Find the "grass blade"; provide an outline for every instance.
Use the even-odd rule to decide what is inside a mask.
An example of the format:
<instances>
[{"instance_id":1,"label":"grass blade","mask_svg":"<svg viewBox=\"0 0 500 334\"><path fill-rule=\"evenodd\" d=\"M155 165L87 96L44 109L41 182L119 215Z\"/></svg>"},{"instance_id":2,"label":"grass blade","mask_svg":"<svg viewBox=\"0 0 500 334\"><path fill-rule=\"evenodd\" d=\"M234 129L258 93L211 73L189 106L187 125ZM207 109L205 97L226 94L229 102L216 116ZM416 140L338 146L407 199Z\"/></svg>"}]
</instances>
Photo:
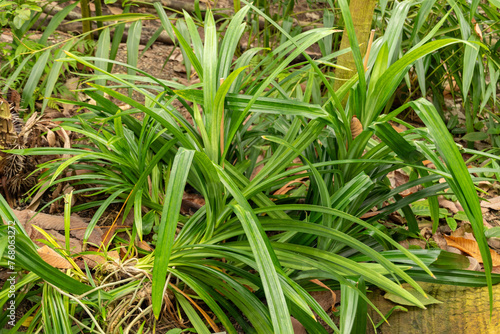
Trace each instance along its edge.
<instances>
[{"instance_id":1,"label":"grass blade","mask_svg":"<svg viewBox=\"0 0 500 334\"><path fill-rule=\"evenodd\" d=\"M129 66L137 67L139 52L139 47L142 28L142 20L138 20L133 22L130 27L128 31L127 48L127 62ZM127 68L127 75L135 75L135 70L131 69L132 68ZM132 90L133 89L129 88L129 96L133 95L132 94Z\"/></svg>"},{"instance_id":2,"label":"grass blade","mask_svg":"<svg viewBox=\"0 0 500 334\"><path fill-rule=\"evenodd\" d=\"M39 86L39 81L41 77L45 70L45 67L49 58L51 54L51 49L49 49L44 52L36 62L32 69L30 73L29 78L23 90L22 97L22 102L21 107L25 108L33 102L34 93L35 89Z\"/></svg>"},{"instance_id":3,"label":"grass blade","mask_svg":"<svg viewBox=\"0 0 500 334\"><path fill-rule=\"evenodd\" d=\"M47 78L47 81L45 87L43 96L44 98L41 110L43 112L45 109L51 96L56 83L59 79L61 69L64 63L56 60L61 59L66 57L64 51L70 50L74 43L68 42L63 48L56 52L55 57L55 61L53 65Z\"/></svg>"},{"instance_id":4,"label":"grass blade","mask_svg":"<svg viewBox=\"0 0 500 334\"><path fill-rule=\"evenodd\" d=\"M105 28L100 34L97 45L96 56L98 58L109 60L111 43L110 38L110 33L109 28ZM108 63L104 60L95 60L95 66L105 71L106 71L108 67ZM97 85L106 86L106 79L99 79L95 81ZM103 95L104 93L98 90L97 93Z\"/></svg>"}]
</instances>

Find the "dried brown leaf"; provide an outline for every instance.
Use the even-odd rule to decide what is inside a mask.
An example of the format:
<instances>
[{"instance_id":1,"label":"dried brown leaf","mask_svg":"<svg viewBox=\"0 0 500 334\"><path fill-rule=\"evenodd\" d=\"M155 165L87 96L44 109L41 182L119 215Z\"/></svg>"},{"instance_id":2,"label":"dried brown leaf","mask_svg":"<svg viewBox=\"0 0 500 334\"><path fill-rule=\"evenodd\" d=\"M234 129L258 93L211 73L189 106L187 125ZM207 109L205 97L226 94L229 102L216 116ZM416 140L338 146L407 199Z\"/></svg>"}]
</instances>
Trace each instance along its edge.
<instances>
[{"instance_id":1,"label":"dried brown leaf","mask_svg":"<svg viewBox=\"0 0 500 334\"><path fill-rule=\"evenodd\" d=\"M152 249L149 244L147 242L143 241L138 241L140 242L136 242L136 246L144 250L149 251L153 251L153 247Z\"/></svg>"},{"instance_id":2,"label":"dried brown leaf","mask_svg":"<svg viewBox=\"0 0 500 334\"><path fill-rule=\"evenodd\" d=\"M369 212L368 212L364 214L359 218L363 219L367 219L377 215L381 213L383 211L371 211Z\"/></svg>"},{"instance_id":3,"label":"dried brown leaf","mask_svg":"<svg viewBox=\"0 0 500 334\"><path fill-rule=\"evenodd\" d=\"M390 122L392 123L390 123L394 130L399 133L406 131L407 129L406 127L400 124L394 123Z\"/></svg>"},{"instance_id":4,"label":"dried brown leaf","mask_svg":"<svg viewBox=\"0 0 500 334\"><path fill-rule=\"evenodd\" d=\"M98 265L108 262L104 253L97 254L93 253L95 254L87 254L82 256L83 258L91 269ZM120 259L119 255L117 251L108 251L107 254L108 258L117 264L120 263Z\"/></svg>"},{"instance_id":5,"label":"dried brown leaf","mask_svg":"<svg viewBox=\"0 0 500 334\"><path fill-rule=\"evenodd\" d=\"M402 171L400 170L396 170L387 174L388 177L391 183L392 188L395 188L403 185L409 182L409 176ZM414 193L421 189L421 187L419 186L415 186L400 192L401 197L405 197Z\"/></svg>"},{"instance_id":6,"label":"dried brown leaf","mask_svg":"<svg viewBox=\"0 0 500 334\"><path fill-rule=\"evenodd\" d=\"M466 253L475 258L478 262L483 263L483 262L477 241L459 237L448 236L444 236L449 246L454 247ZM490 249L491 256L492 258L492 262L493 266L500 266L500 255L493 250Z\"/></svg>"},{"instance_id":7,"label":"dried brown leaf","mask_svg":"<svg viewBox=\"0 0 500 334\"><path fill-rule=\"evenodd\" d=\"M181 209L181 214L186 215L192 215L196 212L203 206L205 205L205 200L202 195L192 193L188 193L184 192L182 200Z\"/></svg>"},{"instance_id":8,"label":"dried brown leaf","mask_svg":"<svg viewBox=\"0 0 500 334\"><path fill-rule=\"evenodd\" d=\"M317 279L314 279L309 281L320 286L328 290L329 291L318 291L314 293L311 293L311 294L315 300L319 303L322 308L326 311L331 308L333 312L337 311L335 307L336 301L336 295L334 291L322 282Z\"/></svg>"},{"instance_id":9,"label":"dried brown leaf","mask_svg":"<svg viewBox=\"0 0 500 334\"><path fill-rule=\"evenodd\" d=\"M44 245L44 246L38 249L37 250L38 253L43 260L50 265L55 268L62 269L69 269L73 268L69 261L56 252L51 248L46 245Z\"/></svg>"},{"instance_id":10,"label":"dried brown leaf","mask_svg":"<svg viewBox=\"0 0 500 334\"><path fill-rule=\"evenodd\" d=\"M264 168L264 164L258 164L264 159L264 155L262 152L257 158L256 162L256 166L252 172L251 176L250 177L250 181Z\"/></svg>"},{"instance_id":11,"label":"dried brown leaf","mask_svg":"<svg viewBox=\"0 0 500 334\"><path fill-rule=\"evenodd\" d=\"M41 213L36 214L36 212L29 210L18 211L14 209L14 214L18 217L19 221L25 221L30 220L30 225L35 225L45 230L65 231L64 217ZM88 225L83 219L76 215L72 215L70 220L70 235L82 242L83 237ZM98 229L94 229L89 237L88 242L99 246L102 238L102 232Z\"/></svg>"},{"instance_id":12,"label":"dried brown leaf","mask_svg":"<svg viewBox=\"0 0 500 334\"><path fill-rule=\"evenodd\" d=\"M455 204L454 202L447 200L441 197L440 197L438 201L440 206L449 210L453 213L456 214L459 210Z\"/></svg>"},{"instance_id":13,"label":"dried brown leaf","mask_svg":"<svg viewBox=\"0 0 500 334\"><path fill-rule=\"evenodd\" d=\"M444 249L442 250L447 250L447 244L445 239L444 238L442 233L438 232L436 232L432 237L433 240L435 241L439 248Z\"/></svg>"},{"instance_id":14,"label":"dried brown leaf","mask_svg":"<svg viewBox=\"0 0 500 334\"><path fill-rule=\"evenodd\" d=\"M481 42L483 42L483 37L482 32L480 28L478 23L475 23L474 27L474 31L477 36L479 37Z\"/></svg>"},{"instance_id":15,"label":"dried brown leaf","mask_svg":"<svg viewBox=\"0 0 500 334\"><path fill-rule=\"evenodd\" d=\"M486 208L492 209L498 211L500 211L500 196L499 196L492 198L487 201L481 201L481 207Z\"/></svg>"},{"instance_id":16,"label":"dried brown leaf","mask_svg":"<svg viewBox=\"0 0 500 334\"><path fill-rule=\"evenodd\" d=\"M481 265L480 265L478 260L471 256L468 256L469 262L470 264L468 268L466 268L466 270L475 271L480 271L481 269ZM500 267L492 267L495 268L500 268Z\"/></svg>"},{"instance_id":17,"label":"dried brown leaf","mask_svg":"<svg viewBox=\"0 0 500 334\"><path fill-rule=\"evenodd\" d=\"M362 124L356 116L353 116L350 126L352 137L352 139L355 139L363 130Z\"/></svg>"},{"instance_id":18,"label":"dried brown leaf","mask_svg":"<svg viewBox=\"0 0 500 334\"><path fill-rule=\"evenodd\" d=\"M284 195L289 191L297 187L293 184L299 183L301 184L308 185L303 180L309 178L307 177L303 177L298 179L297 179L289 182L282 187L276 191L275 191L274 195Z\"/></svg>"},{"instance_id":19,"label":"dried brown leaf","mask_svg":"<svg viewBox=\"0 0 500 334\"><path fill-rule=\"evenodd\" d=\"M51 130L49 129L47 132L47 140L49 144L50 147L55 147L56 142L56 138L55 133Z\"/></svg>"},{"instance_id":20,"label":"dried brown leaf","mask_svg":"<svg viewBox=\"0 0 500 334\"><path fill-rule=\"evenodd\" d=\"M107 6L108 10L110 11L112 15L118 15L123 13L123 9L121 7Z\"/></svg>"}]
</instances>

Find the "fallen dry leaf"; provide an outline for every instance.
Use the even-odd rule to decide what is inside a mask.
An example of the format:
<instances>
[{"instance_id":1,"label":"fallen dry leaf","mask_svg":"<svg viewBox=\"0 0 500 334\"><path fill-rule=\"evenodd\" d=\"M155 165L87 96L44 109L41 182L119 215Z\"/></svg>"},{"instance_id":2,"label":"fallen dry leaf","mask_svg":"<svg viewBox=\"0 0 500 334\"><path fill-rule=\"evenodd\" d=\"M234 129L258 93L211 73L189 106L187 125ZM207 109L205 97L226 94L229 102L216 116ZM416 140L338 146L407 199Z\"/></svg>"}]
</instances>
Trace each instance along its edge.
<instances>
[{"instance_id":1,"label":"fallen dry leaf","mask_svg":"<svg viewBox=\"0 0 500 334\"><path fill-rule=\"evenodd\" d=\"M136 241L136 246L144 250L149 251L153 251L153 247L152 249L149 244L147 242L143 241L138 241L137 243Z\"/></svg>"},{"instance_id":2,"label":"fallen dry leaf","mask_svg":"<svg viewBox=\"0 0 500 334\"><path fill-rule=\"evenodd\" d=\"M482 189L487 191L488 190L492 188L493 186L493 184L491 182L487 181L481 181L476 184Z\"/></svg>"},{"instance_id":3,"label":"fallen dry leaf","mask_svg":"<svg viewBox=\"0 0 500 334\"><path fill-rule=\"evenodd\" d=\"M387 217L391 220L391 221L397 224L401 225L405 225L406 223L406 219L404 219L397 211L392 213Z\"/></svg>"},{"instance_id":4,"label":"fallen dry leaf","mask_svg":"<svg viewBox=\"0 0 500 334\"><path fill-rule=\"evenodd\" d=\"M69 269L73 268L73 267L68 260L67 260L62 256L46 245L44 245L44 246L38 249L37 250L38 253L43 260L50 265L55 268L62 269Z\"/></svg>"},{"instance_id":5,"label":"fallen dry leaf","mask_svg":"<svg viewBox=\"0 0 500 334\"><path fill-rule=\"evenodd\" d=\"M443 234L439 232L436 232L436 233L432 235L432 239L435 241L439 248L444 249L442 250L447 250L448 247L447 246L446 240L443 238Z\"/></svg>"},{"instance_id":6,"label":"fallen dry leaf","mask_svg":"<svg viewBox=\"0 0 500 334\"><path fill-rule=\"evenodd\" d=\"M55 147L56 145L56 138L55 133L51 130L49 129L47 132L47 140L49 144L50 147Z\"/></svg>"},{"instance_id":7,"label":"fallen dry leaf","mask_svg":"<svg viewBox=\"0 0 500 334\"><path fill-rule=\"evenodd\" d=\"M483 225L487 227L487 228L491 228L494 226L490 224L483 218Z\"/></svg>"},{"instance_id":8,"label":"fallen dry leaf","mask_svg":"<svg viewBox=\"0 0 500 334\"><path fill-rule=\"evenodd\" d=\"M409 249L409 246L417 246L421 248L421 249L425 249L427 247L427 243L425 240L419 239L415 239L409 238L409 239L398 242L400 245L407 249Z\"/></svg>"},{"instance_id":9,"label":"fallen dry leaf","mask_svg":"<svg viewBox=\"0 0 500 334\"><path fill-rule=\"evenodd\" d=\"M170 59L175 61L182 62L183 58L183 56L180 50L181 49L177 49L173 51L171 56Z\"/></svg>"},{"instance_id":10,"label":"fallen dry leaf","mask_svg":"<svg viewBox=\"0 0 500 334\"><path fill-rule=\"evenodd\" d=\"M377 215L381 213L383 211L370 211L364 214L359 218L363 219L367 219Z\"/></svg>"},{"instance_id":11,"label":"fallen dry leaf","mask_svg":"<svg viewBox=\"0 0 500 334\"><path fill-rule=\"evenodd\" d=\"M473 22L474 24L474 30L475 34L479 37L481 42L483 42L483 37L482 32L480 28L478 23L474 22ZM472 20L474 21L474 19Z\"/></svg>"},{"instance_id":12,"label":"fallen dry leaf","mask_svg":"<svg viewBox=\"0 0 500 334\"><path fill-rule=\"evenodd\" d=\"M396 123L390 122L392 123L390 123L393 128L396 132L401 133L407 130L407 129L404 125Z\"/></svg>"},{"instance_id":13,"label":"fallen dry leaf","mask_svg":"<svg viewBox=\"0 0 500 334\"><path fill-rule=\"evenodd\" d=\"M454 247L466 253L475 258L478 262L483 263L483 262L477 241L459 237L448 236L444 236L449 246ZM493 250L490 249L491 256L492 258L492 262L493 266L500 266L500 255Z\"/></svg>"},{"instance_id":14,"label":"fallen dry leaf","mask_svg":"<svg viewBox=\"0 0 500 334\"><path fill-rule=\"evenodd\" d=\"M107 7L112 14L113 15L118 15L123 13L123 9L121 7L107 6Z\"/></svg>"},{"instance_id":15,"label":"fallen dry leaf","mask_svg":"<svg viewBox=\"0 0 500 334\"><path fill-rule=\"evenodd\" d=\"M489 237L491 238L488 238L488 245L492 248L496 250L500 250L500 238L493 237Z\"/></svg>"},{"instance_id":16,"label":"fallen dry leaf","mask_svg":"<svg viewBox=\"0 0 500 334\"><path fill-rule=\"evenodd\" d=\"M336 301L336 295L334 291L322 282L317 279L314 279L309 281L320 286L328 290L329 291L321 291L311 292L311 294L315 300L319 303L322 308L326 311L331 308L333 312L337 311L335 307Z\"/></svg>"},{"instance_id":17,"label":"fallen dry leaf","mask_svg":"<svg viewBox=\"0 0 500 334\"><path fill-rule=\"evenodd\" d=\"M462 224L462 225L455 230L456 231L451 232L451 236L456 237L464 237L464 236L466 232L471 230L471 228L470 224Z\"/></svg>"},{"instance_id":18,"label":"fallen dry leaf","mask_svg":"<svg viewBox=\"0 0 500 334\"><path fill-rule=\"evenodd\" d=\"M180 211L182 215L192 215L198 211L201 207L205 205L205 199L200 195L194 193L190 193L184 192Z\"/></svg>"},{"instance_id":19,"label":"fallen dry leaf","mask_svg":"<svg viewBox=\"0 0 500 334\"><path fill-rule=\"evenodd\" d=\"M106 263L108 261L103 253L100 254L87 254L82 256L84 260L86 260L87 264L91 269L95 267L97 265ZM111 251L107 252L107 254L110 259L117 264L121 263L120 262L120 258L119 255L117 251Z\"/></svg>"},{"instance_id":20,"label":"fallen dry leaf","mask_svg":"<svg viewBox=\"0 0 500 334\"><path fill-rule=\"evenodd\" d=\"M476 240L472 232L465 232L463 236L463 238L475 241Z\"/></svg>"},{"instance_id":21,"label":"fallen dry leaf","mask_svg":"<svg viewBox=\"0 0 500 334\"><path fill-rule=\"evenodd\" d=\"M294 184L299 183L303 184L307 186L306 182L305 182L302 180L309 178L307 177L303 177L298 179L297 179L289 182L275 192L273 195L284 195L289 191L295 188L297 186L291 186Z\"/></svg>"},{"instance_id":22,"label":"fallen dry leaf","mask_svg":"<svg viewBox=\"0 0 500 334\"><path fill-rule=\"evenodd\" d=\"M462 252L456 248L455 247L447 246L447 248L445 250L452 253L459 254L463 254L463 252Z\"/></svg>"},{"instance_id":23,"label":"fallen dry leaf","mask_svg":"<svg viewBox=\"0 0 500 334\"><path fill-rule=\"evenodd\" d=\"M498 211L500 211L500 196L499 196L492 198L487 201L481 201L481 207L486 208L492 209Z\"/></svg>"},{"instance_id":24,"label":"fallen dry leaf","mask_svg":"<svg viewBox=\"0 0 500 334\"><path fill-rule=\"evenodd\" d=\"M464 270L475 271L480 271L481 269L481 265L480 265L478 260L471 256L468 256L469 261L470 265ZM494 266L493 268L495 268ZM498 266L497 268L499 268Z\"/></svg>"},{"instance_id":25,"label":"fallen dry leaf","mask_svg":"<svg viewBox=\"0 0 500 334\"><path fill-rule=\"evenodd\" d=\"M395 170L395 171L388 173L387 177L389 178L391 185L392 189L403 185L409 182L409 176L400 170ZM421 189L421 186L415 186L398 193L403 197L405 197L416 192Z\"/></svg>"},{"instance_id":26,"label":"fallen dry leaf","mask_svg":"<svg viewBox=\"0 0 500 334\"><path fill-rule=\"evenodd\" d=\"M456 214L459 210L454 202L447 200L441 197L440 197L438 201L440 206L449 210L453 213Z\"/></svg>"},{"instance_id":27,"label":"fallen dry leaf","mask_svg":"<svg viewBox=\"0 0 500 334\"><path fill-rule=\"evenodd\" d=\"M29 225L35 225L45 230L56 230L63 231L65 230L64 217L41 213L36 213L35 211L27 210L20 211L16 210L12 210L20 222L28 232L31 226L25 226L29 220ZM71 236L81 241L82 241L88 225L83 219L76 215L71 215L70 230ZM102 236L100 229L94 229L89 237L88 242L93 244L100 245Z\"/></svg>"}]
</instances>

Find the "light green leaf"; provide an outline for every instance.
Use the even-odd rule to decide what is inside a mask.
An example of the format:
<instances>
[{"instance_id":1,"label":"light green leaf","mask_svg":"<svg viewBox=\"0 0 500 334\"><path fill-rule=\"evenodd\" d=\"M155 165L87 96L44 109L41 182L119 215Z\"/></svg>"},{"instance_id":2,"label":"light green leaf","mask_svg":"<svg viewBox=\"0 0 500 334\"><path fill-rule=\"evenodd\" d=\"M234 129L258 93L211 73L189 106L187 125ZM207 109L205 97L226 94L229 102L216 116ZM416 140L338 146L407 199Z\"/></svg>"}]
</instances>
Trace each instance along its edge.
<instances>
[{"instance_id":1,"label":"light green leaf","mask_svg":"<svg viewBox=\"0 0 500 334\"><path fill-rule=\"evenodd\" d=\"M485 140L489 137L487 133L483 132L472 132L463 136L462 139L466 141L480 141Z\"/></svg>"},{"instance_id":2,"label":"light green leaf","mask_svg":"<svg viewBox=\"0 0 500 334\"><path fill-rule=\"evenodd\" d=\"M413 289L413 288L410 287L406 289L406 290L421 302L424 306L435 304L440 304L444 302L442 302L429 295L428 294L428 298L423 297L420 293ZM389 292L384 295L384 298L389 300L400 305L415 306L415 305L402 298L398 295Z\"/></svg>"},{"instance_id":3,"label":"light green leaf","mask_svg":"<svg viewBox=\"0 0 500 334\"><path fill-rule=\"evenodd\" d=\"M173 162L168 184L165 197L158 235L158 239L154 262L152 285L152 294L153 312L157 319L161 310L163 298L163 293L173 244L185 185L195 151L180 148Z\"/></svg>"},{"instance_id":4,"label":"light green leaf","mask_svg":"<svg viewBox=\"0 0 500 334\"><path fill-rule=\"evenodd\" d=\"M485 237L488 238L500 238L500 227L494 227L487 229L485 232Z\"/></svg>"}]
</instances>

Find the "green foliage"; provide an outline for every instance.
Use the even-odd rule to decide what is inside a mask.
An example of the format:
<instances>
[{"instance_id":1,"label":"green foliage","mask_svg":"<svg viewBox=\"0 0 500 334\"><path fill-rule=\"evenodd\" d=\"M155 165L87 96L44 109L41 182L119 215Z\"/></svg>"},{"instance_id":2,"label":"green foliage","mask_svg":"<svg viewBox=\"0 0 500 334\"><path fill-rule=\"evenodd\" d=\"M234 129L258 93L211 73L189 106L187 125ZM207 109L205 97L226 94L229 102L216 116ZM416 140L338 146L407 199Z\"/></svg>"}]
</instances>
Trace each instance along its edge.
<instances>
[{"instance_id":1,"label":"green foliage","mask_svg":"<svg viewBox=\"0 0 500 334\"><path fill-rule=\"evenodd\" d=\"M485 111L495 109L496 101L496 89L500 67L500 62L496 50L498 46L495 40L500 28L498 11L487 2L454 0L448 1L428 1L421 5L407 1L399 3L389 3L376 15L382 15L381 20L373 23L385 32L373 45L375 52L385 40L394 41L390 47L391 56L396 57L401 51L414 47L433 31L436 39L455 38L470 42L466 44L458 44L426 56L416 62L413 72L405 77L405 87L400 87L398 97L403 105L419 95L432 97L432 102L443 119L452 117L451 112L445 102L445 94L450 94L453 100L462 99L461 106L465 115L465 131L469 133L482 129L481 118L491 118ZM477 138L467 138L470 147ZM373 63L374 59L371 53L369 64ZM385 20L390 17L395 20Z\"/></svg>"},{"instance_id":2,"label":"green foliage","mask_svg":"<svg viewBox=\"0 0 500 334\"><path fill-rule=\"evenodd\" d=\"M94 32L89 30L81 35L52 43L48 43L48 37L55 33L56 29L76 6L78 2L69 5L53 16L46 26L42 35L39 39L33 41L28 32L39 18L39 12L29 9L29 19L24 22L21 27L12 27L13 41L9 43L2 43L2 58L0 62L0 72L2 85L1 89L4 94L10 88L22 92L22 109L29 107L31 113L35 108L35 102L43 98L41 109L42 113L48 105L48 98L54 95L60 95L67 96L69 92L63 84L69 72L76 69L76 62L72 61L60 62L66 57L65 52L70 51L74 54L82 56L96 53L99 56L105 56L104 49L108 52L107 59L115 59L124 27L127 22L132 22L134 27L140 27L139 20L149 16L143 14L127 15L130 5L125 6L123 15L101 16L98 23L113 21L109 26L116 26L117 29L111 46L102 42L98 45L91 39L85 38ZM131 52L129 63L136 64L138 54ZM134 36L140 37L140 29L133 28L129 33ZM138 40L131 40L131 49L138 48ZM109 36L109 30L104 30L104 35ZM11 4L6 2L6 6L13 6ZM90 18L82 21L88 22Z\"/></svg>"},{"instance_id":3,"label":"green foliage","mask_svg":"<svg viewBox=\"0 0 500 334\"><path fill-rule=\"evenodd\" d=\"M41 5L43 1L41 0L16 0L18 1L1 0L0 3L1 12L0 13L0 27L10 26L15 29L21 29L25 22L29 21L31 19L32 11L38 12L42 11Z\"/></svg>"},{"instance_id":4,"label":"green foliage","mask_svg":"<svg viewBox=\"0 0 500 334\"><path fill-rule=\"evenodd\" d=\"M4 56L0 64L0 72L3 79L2 92L6 93L9 88L22 92L22 108L30 106L33 111L35 102L40 97L49 97L53 94L67 93L67 89L63 85L66 74L71 69L71 64L66 64L63 68L63 64L54 61L64 56L64 51L73 50L80 53L76 50L88 50L90 45L80 40L70 40L58 49L58 44L47 46L47 39L55 30L69 12L74 9L77 3L75 3L66 7L52 18L41 37L37 40L32 40L27 32L39 18L31 9L29 19L20 27L12 27L13 39L12 43L5 43ZM46 108L48 101L44 101L42 111Z\"/></svg>"},{"instance_id":5,"label":"green foliage","mask_svg":"<svg viewBox=\"0 0 500 334\"><path fill-rule=\"evenodd\" d=\"M103 294L96 293L83 305L68 296L56 298L54 289L83 293L108 282L99 275L79 275L84 284L56 270L57 274L35 255L35 247L25 237L21 266L54 286L45 288L43 303L68 315L67 302L90 315L92 325L114 330L115 322L109 322L101 303L115 303L152 284L152 302L140 316L164 317L165 290L198 332L218 331L218 323L229 333L237 333L231 318L247 333L291 333L291 315L312 332L326 332L314 319L314 311L334 332L361 332L366 328L368 307L374 307L366 296L367 286L376 285L409 305L422 307L429 302L416 280L477 286L499 282L499 275L492 275L477 194L473 183L495 176L494 165L499 158L491 153L463 149L454 142L435 105L422 97L400 106L393 105L394 95L411 74L438 54L459 50L473 53L475 44L460 36L448 36L441 30L449 15L432 28L423 21L430 4L422 5L416 18L408 14L417 7L408 1L383 7L388 19L387 34L376 40L365 71L359 48L353 47L357 74L334 92L329 74L332 60L342 52L326 52L336 32L328 27L292 34L289 26L278 24L269 17L269 8L244 2L221 35L210 10L206 12L203 36L196 30L195 19L186 13L173 26L160 5L155 3L163 28L171 37L175 35L186 65L193 66L201 82L188 86L160 79L136 68L141 17L132 14L130 32L137 32L128 40L127 74L110 73L117 44L110 37L108 28L101 32L95 57L81 56L68 48L56 64L79 63L95 71L85 91L96 103L73 102L89 111L60 121L63 129L83 135L88 140L69 149L45 148L14 150L10 153L39 155L70 154L70 159L50 161L40 166L42 188L70 181L78 193L89 195L90 201L73 207L73 212L97 207L84 236L84 244L110 204L121 204L125 218L130 211L135 217L130 240L143 240L152 229L157 233L156 249L137 258L127 269L138 274ZM399 209L408 223L409 233L419 233L415 214L430 215L436 229L439 219L446 215L438 209L437 195L448 189L447 195L457 197L473 227L487 269L484 275L462 271L468 262L464 256L437 250L406 250L395 240L398 234L378 222ZM254 24L246 25L246 16L263 17L280 37L280 45L269 50L255 48L247 50L235 61L240 39L247 28L260 35ZM333 289L342 289L339 329L307 291L317 290L316 278ZM204 197L206 204L191 217L178 214L186 183ZM396 117L409 108L415 111L427 126L397 133L388 121L402 122ZM410 182L391 190L387 173L403 167L413 175ZM460 153L469 152L493 165L468 170ZM353 45L357 45L346 0L338 2ZM315 43L322 44L323 58L314 61L304 52ZM31 71L42 75L48 51L44 51ZM361 121L362 131L354 137L351 128L354 114ZM3 219L15 221L4 200L0 204ZM124 244L130 253L135 244L114 236L115 245ZM398 194L419 184L423 189L404 197ZM218 318L216 324L197 303L203 303ZM414 34L404 26L410 18L418 23ZM63 320L54 316L51 326L68 326ZM436 169L424 168L423 160L431 160ZM144 97L144 104L132 97L132 91ZM104 94L130 107L122 109ZM362 216L376 208L376 215L363 220ZM45 310L40 321L47 322L51 315ZM307 62L291 64L301 54ZM422 198L427 198L424 211L418 207ZM465 77L473 76L468 67L463 69ZM413 290L403 289L401 282L407 282ZM263 46L270 45L263 31ZM299 182L301 187L290 187L291 182ZM89 308L97 310L95 318Z\"/></svg>"}]
</instances>

